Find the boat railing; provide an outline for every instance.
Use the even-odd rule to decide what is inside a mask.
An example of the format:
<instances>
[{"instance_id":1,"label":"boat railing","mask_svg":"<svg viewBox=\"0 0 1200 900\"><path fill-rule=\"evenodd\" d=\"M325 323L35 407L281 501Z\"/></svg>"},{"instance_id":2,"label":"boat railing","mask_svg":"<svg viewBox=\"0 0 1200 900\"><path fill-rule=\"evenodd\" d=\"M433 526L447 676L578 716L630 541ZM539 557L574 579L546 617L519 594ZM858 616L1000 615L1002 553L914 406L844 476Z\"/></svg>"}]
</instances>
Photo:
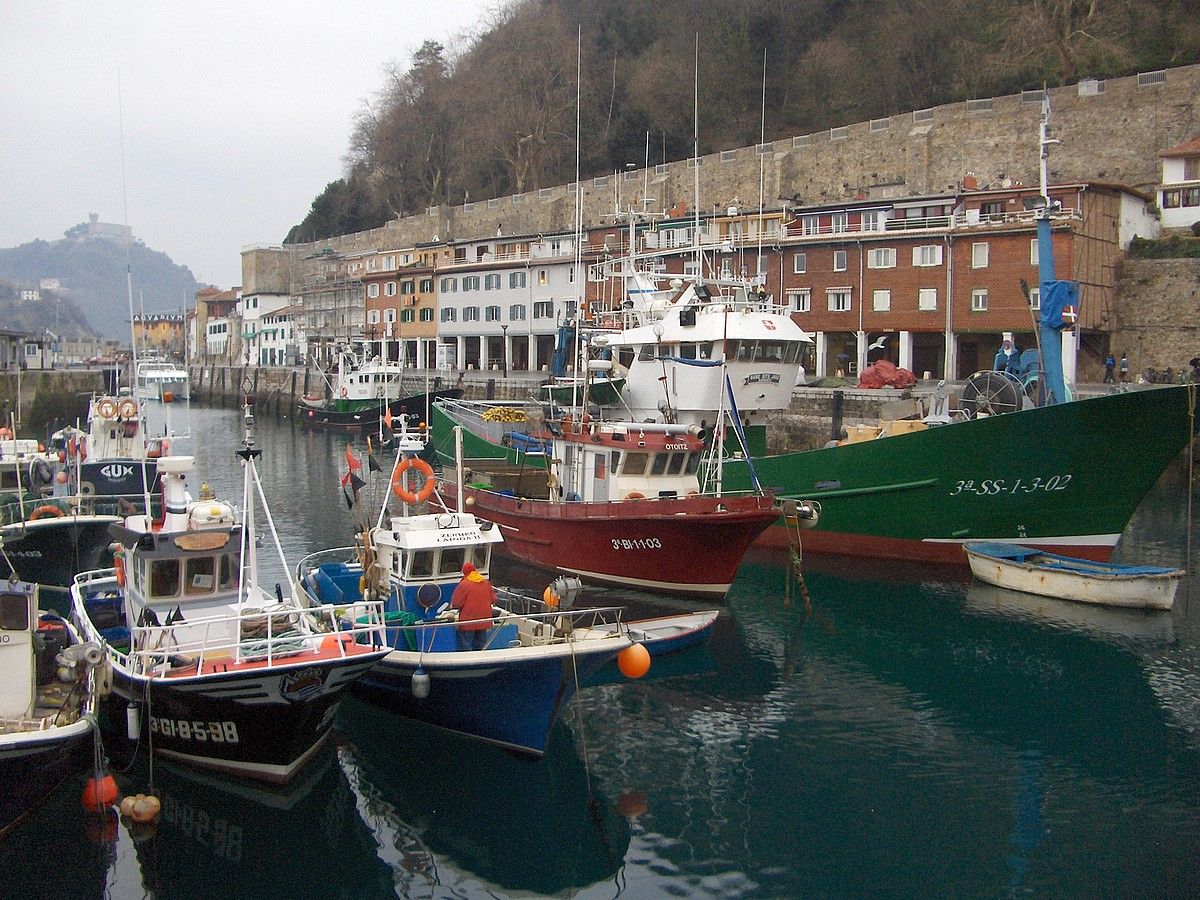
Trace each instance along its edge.
<instances>
[{"instance_id":1,"label":"boat railing","mask_svg":"<svg viewBox=\"0 0 1200 900\"><path fill-rule=\"evenodd\" d=\"M628 633L623 617L624 607L586 607L565 609L555 608L535 598L516 595L512 598L499 597L501 604L492 618L473 621L484 622L491 631L484 649L508 649L495 643L505 640L505 626L515 626L515 633L508 629L509 639L517 641L523 646L573 643L582 637L588 640L626 637ZM414 634L413 647L436 648L432 635L438 630L457 626L460 622L457 611L447 610L432 619L398 624L388 623L388 631L395 630L397 635ZM505 604L515 600L528 602L530 611L522 613L520 603L513 609ZM390 641L393 646L400 647L408 642L398 639Z\"/></svg>"},{"instance_id":2,"label":"boat railing","mask_svg":"<svg viewBox=\"0 0 1200 900\"><path fill-rule=\"evenodd\" d=\"M106 651L121 665L136 675L151 677L183 677L207 672L205 667L218 663L237 664L253 662L267 665L301 662L304 655L345 657L366 647L384 647L383 606L381 602L361 601L355 604L355 616L348 623L334 606L314 606L293 602L266 602L261 606L241 606L222 613L192 617L171 622L142 621L129 628L128 650L106 643ZM80 596L116 586L116 569L99 569L77 575L74 583ZM260 590L255 596L259 602L275 600Z\"/></svg>"},{"instance_id":3,"label":"boat railing","mask_svg":"<svg viewBox=\"0 0 1200 900\"><path fill-rule=\"evenodd\" d=\"M553 519L606 519L614 514L614 505L626 506L640 514L665 516L686 514L704 515L708 512L718 513L727 512L726 501L751 497L758 499L757 509L770 510L776 506L776 499L771 492L762 493L751 490L721 491L719 496L713 493L665 496L642 496L635 491L624 497L611 498L606 501L574 502L522 497L496 491L489 491L495 496L487 501L502 510L517 512L528 506L535 506L539 515ZM696 499L708 499L708 510L696 510Z\"/></svg>"},{"instance_id":4,"label":"boat railing","mask_svg":"<svg viewBox=\"0 0 1200 900\"><path fill-rule=\"evenodd\" d=\"M149 676L181 676L204 673L206 665L227 661L234 663L260 662L269 667L275 664L300 662L305 655L347 657L356 645L361 653L362 645L383 646L382 604L377 602L357 603L356 618L350 623L340 621L334 608L303 606L293 603L275 603L260 607L243 607L223 615L206 616L172 624L139 624L130 629L129 665L132 672Z\"/></svg>"}]
</instances>

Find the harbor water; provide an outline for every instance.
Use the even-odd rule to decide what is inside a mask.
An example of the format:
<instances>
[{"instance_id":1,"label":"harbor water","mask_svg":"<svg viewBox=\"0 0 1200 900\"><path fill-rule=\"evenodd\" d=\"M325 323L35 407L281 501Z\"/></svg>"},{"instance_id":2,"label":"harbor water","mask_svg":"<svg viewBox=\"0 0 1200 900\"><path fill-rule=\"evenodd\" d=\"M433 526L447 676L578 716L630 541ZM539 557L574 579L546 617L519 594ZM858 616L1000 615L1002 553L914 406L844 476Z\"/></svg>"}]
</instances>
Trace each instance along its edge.
<instances>
[{"instance_id":1,"label":"harbor water","mask_svg":"<svg viewBox=\"0 0 1200 900\"><path fill-rule=\"evenodd\" d=\"M7 897L470 897L1195 896L1200 889L1200 599L1196 577L1185 580L1170 614L1097 609L977 585L963 572L806 559L805 592L789 581L783 557L754 555L743 564L709 645L657 661L646 678L630 682L613 670L578 695L553 733L548 754L536 762L430 730L352 698L338 712L335 738L289 788L270 789L138 757L113 767L122 793L155 792L163 800L163 816L153 831L99 824L84 816L79 800L83 776L66 784L0 847ZM265 419L257 425L261 472L283 546L293 563L307 552L348 544L372 497L349 510L340 485L346 437ZM1121 543L1120 559L1178 566L1186 560L1191 483L1181 459L1142 506ZM193 408L174 422L192 433L172 449L198 457L192 492L204 481L240 506L239 411ZM632 617L700 607L612 590L589 593L595 604L628 603ZM544 585L549 577L500 563L492 580Z\"/></svg>"}]
</instances>

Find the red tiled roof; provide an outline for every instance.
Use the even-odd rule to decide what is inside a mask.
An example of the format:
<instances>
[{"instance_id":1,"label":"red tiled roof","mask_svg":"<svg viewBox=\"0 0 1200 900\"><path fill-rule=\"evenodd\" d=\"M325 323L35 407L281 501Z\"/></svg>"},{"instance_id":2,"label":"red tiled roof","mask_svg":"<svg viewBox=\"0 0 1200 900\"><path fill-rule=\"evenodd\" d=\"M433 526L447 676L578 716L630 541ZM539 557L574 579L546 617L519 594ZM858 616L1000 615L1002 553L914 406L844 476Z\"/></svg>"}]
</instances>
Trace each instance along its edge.
<instances>
[{"instance_id":1,"label":"red tiled roof","mask_svg":"<svg viewBox=\"0 0 1200 900\"><path fill-rule=\"evenodd\" d=\"M1200 136L1189 141L1163 151L1159 155L1164 158L1200 155Z\"/></svg>"}]
</instances>

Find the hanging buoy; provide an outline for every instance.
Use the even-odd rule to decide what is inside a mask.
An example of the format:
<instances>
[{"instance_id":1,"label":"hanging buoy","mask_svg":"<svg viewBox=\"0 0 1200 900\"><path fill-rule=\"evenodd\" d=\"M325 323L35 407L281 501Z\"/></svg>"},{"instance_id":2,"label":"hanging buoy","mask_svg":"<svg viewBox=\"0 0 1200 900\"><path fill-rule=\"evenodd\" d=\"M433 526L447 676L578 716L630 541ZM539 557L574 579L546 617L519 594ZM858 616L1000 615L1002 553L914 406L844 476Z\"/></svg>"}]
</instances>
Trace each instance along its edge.
<instances>
[{"instance_id":1,"label":"hanging buoy","mask_svg":"<svg viewBox=\"0 0 1200 900\"><path fill-rule=\"evenodd\" d=\"M119 807L119 813L122 818L131 818L134 805L139 797L145 795L128 795L121 800Z\"/></svg>"},{"instance_id":2,"label":"hanging buoy","mask_svg":"<svg viewBox=\"0 0 1200 900\"><path fill-rule=\"evenodd\" d=\"M130 816L135 823L144 824L156 822L161 810L161 802L155 795L143 795L133 804Z\"/></svg>"},{"instance_id":3,"label":"hanging buoy","mask_svg":"<svg viewBox=\"0 0 1200 900\"><path fill-rule=\"evenodd\" d=\"M118 794L118 789L114 778L110 775L106 775L98 779L94 777L87 780L81 799L81 803L86 810L93 811L100 811L113 805L116 801Z\"/></svg>"},{"instance_id":4,"label":"hanging buoy","mask_svg":"<svg viewBox=\"0 0 1200 900\"><path fill-rule=\"evenodd\" d=\"M643 644L635 643L621 651L617 657L618 667L622 674L628 678L634 679L642 677L649 671L651 664L650 654Z\"/></svg>"},{"instance_id":5,"label":"hanging buoy","mask_svg":"<svg viewBox=\"0 0 1200 900\"><path fill-rule=\"evenodd\" d=\"M428 697L431 684L429 674L421 667L419 667L413 672L411 685L413 696L417 699L424 699Z\"/></svg>"},{"instance_id":6,"label":"hanging buoy","mask_svg":"<svg viewBox=\"0 0 1200 900\"><path fill-rule=\"evenodd\" d=\"M619 814L628 819L634 819L647 812L648 806L645 793L640 791L626 791L619 796L616 802L616 808Z\"/></svg>"},{"instance_id":7,"label":"hanging buoy","mask_svg":"<svg viewBox=\"0 0 1200 900\"><path fill-rule=\"evenodd\" d=\"M140 734L140 708L137 704L131 703L127 705L126 713L127 723L127 736L130 741L138 741Z\"/></svg>"},{"instance_id":8,"label":"hanging buoy","mask_svg":"<svg viewBox=\"0 0 1200 900\"><path fill-rule=\"evenodd\" d=\"M545 588L543 595L543 602L550 608L557 608L559 604L559 596L554 592L553 584Z\"/></svg>"}]
</instances>

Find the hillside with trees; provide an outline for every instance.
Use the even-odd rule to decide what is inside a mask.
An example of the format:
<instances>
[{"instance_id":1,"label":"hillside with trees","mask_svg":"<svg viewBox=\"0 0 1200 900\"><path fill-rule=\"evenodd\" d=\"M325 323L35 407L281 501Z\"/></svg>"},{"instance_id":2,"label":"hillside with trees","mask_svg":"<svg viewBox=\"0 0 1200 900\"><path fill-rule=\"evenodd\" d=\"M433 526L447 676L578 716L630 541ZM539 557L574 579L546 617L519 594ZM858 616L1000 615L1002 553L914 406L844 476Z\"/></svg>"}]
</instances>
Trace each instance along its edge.
<instances>
[{"instance_id":1,"label":"hillside with trees","mask_svg":"<svg viewBox=\"0 0 1200 900\"><path fill-rule=\"evenodd\" d=\"M151 249L136 238L130 245L128 257L124 242L87 235L85 223L67 230L62 239L54 241L35 240L12 248L0 248L0 276L20 287L37 287L43 278L57 279L60 288L52 293L55 300L62 299L64 309L77 309L82 320L81 327L106 337L128 340L130 334L127 268L132 277L135 313L178 312L193 302L196 291L201 287L188 267L177 264L165 253ZM29 316L40 316L54 304L44 303L13 308L13 327L31 330L54 326L40 318L30 321ZM0 321L9 322L5 308L0 306ZM65 321L60 309L59 322Z\"/></svg>"},{"instance_id":2,"label":"hillside with trees","mask_svg":"<svg viewBox=\"0 0 1200 900\"><path fill-rule=\"evenodd\" d=\"M286 241L306 241L376 227L390 219L444 203L457 204L572 182L575 178L577 34L581 42L580 173L584 179L634 165L682 159L693 154L693 70L699 59L699 154L756 144L761 139L765 87L765 139L770 140L956 101L1193 63L1200 60L1200 19L1195 0L837 0L695 0L663 3L659 0L515 0L501 7L464 46L448 48L428 40L414 52L408 68L393 67L378 94L360 109L346 157L346 173L328 185Z\"/></svg>"}]
</instances>

